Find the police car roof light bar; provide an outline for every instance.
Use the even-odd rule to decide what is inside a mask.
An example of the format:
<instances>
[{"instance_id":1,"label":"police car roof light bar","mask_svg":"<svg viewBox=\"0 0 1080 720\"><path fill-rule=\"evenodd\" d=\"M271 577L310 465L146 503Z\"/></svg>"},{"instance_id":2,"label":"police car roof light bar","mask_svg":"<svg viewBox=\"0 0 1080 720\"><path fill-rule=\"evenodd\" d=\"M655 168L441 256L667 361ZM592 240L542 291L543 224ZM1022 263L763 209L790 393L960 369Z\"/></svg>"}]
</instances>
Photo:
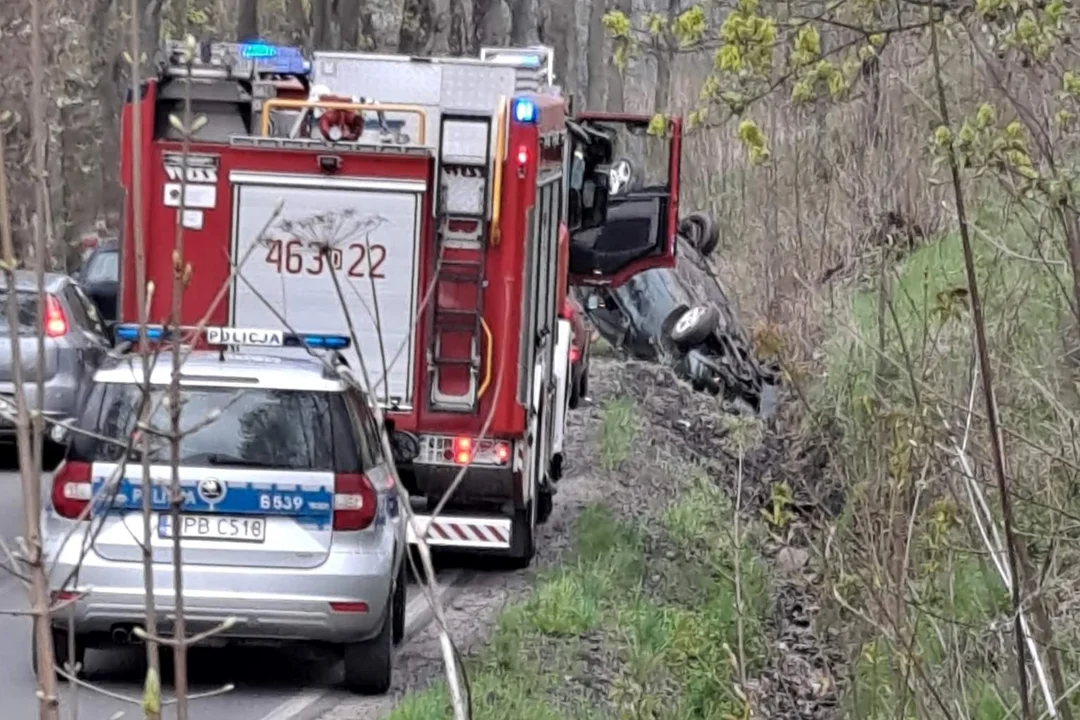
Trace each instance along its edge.
<instances>
[{"instance_id":1,"label":"police car roof light bar","mask_svg":"<svg viewBox=\"0 0 1080 720\"><path fill-rule=\"evenodd\" d=\"M256 347L284 347L307 348L321 350L345 350L351 346L351 339L345 335L318 333L293 333L275 329L223 327L207 327L202 329L200 337L195 337L200 328L193 326L181 326L178 333L182 341L192 342L200 338L206 345L226 347L233 346ZM117 341L135 343L139 342L139 326L135 324L118 324L114 331ZM161 325L147 325L146 330L147 341L157 342L171 339L173 333L167 328Z\"/></svg>"}]
</instances>

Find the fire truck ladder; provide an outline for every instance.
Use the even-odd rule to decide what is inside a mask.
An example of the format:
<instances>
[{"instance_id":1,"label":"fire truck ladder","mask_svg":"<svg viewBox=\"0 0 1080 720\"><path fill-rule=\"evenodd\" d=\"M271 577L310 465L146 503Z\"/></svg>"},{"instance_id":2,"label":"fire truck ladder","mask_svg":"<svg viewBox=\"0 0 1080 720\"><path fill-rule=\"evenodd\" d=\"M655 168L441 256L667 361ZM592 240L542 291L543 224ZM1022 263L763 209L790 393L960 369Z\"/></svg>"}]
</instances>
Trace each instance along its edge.
<instances>
[{"instance_id":1,"label":"fire truck ladder","mask_svg":"<svg viewBox=\"0 0 1080 720\"><path fill-rule=\"evenodd\" d=\"M439 145L438 194L435 202L436 284L432 311L429 315L429 345L427 353L430 376L430 402L432 409L450 412L471 413L475 411L489 378L481 382L482 355L487 329L483 319L483 296L486 285L485 270L492 169L492 145L493 117L485 113L442 112L439 122ZM468 368L468 387L461 393L443 392L442 382L450 368ZM465 341L468 353L447 351L453 337L458 339L457 348Z\"/></svg>"}]
</instances>

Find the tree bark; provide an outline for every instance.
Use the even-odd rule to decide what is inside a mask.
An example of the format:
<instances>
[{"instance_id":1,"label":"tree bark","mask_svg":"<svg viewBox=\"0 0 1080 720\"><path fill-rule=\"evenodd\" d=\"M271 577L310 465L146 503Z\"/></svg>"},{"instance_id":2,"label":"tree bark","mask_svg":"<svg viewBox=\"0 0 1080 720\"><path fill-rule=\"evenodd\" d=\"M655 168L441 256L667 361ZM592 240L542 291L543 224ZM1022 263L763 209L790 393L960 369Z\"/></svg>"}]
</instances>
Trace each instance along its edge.
<instances>
[{"instance_id":1,"label":"tree bark","mask_svg":"<svg viewBox=\"0 0 1080 720\"><path fill-rule=\"evenodd\" d=\"M535 0L511 0L510 7L510 44L517 47L534 45L538 42L537 33L536 10Z\"/></svg>"},{"instance_id":2,"label":"tree bark","mask_svg":"<svg viewBox=\"0 0 1080 720\"><path fill-rule=\"evenodd\" d=\"M601 80L608 63L605 56L606 40L603 24L603 19L605 12L605 6L603 2L595 0L590 7L586 53L586 106L583 110L596 110L604 106L605 87Z\"/></svg>"},{"instance_id":3,"label":"tree bark","mask_svg":"<svg viewBox=\"0 0 1080 720\"><path fill-rule=\"evenodd\" d=\"M311 9L311 43L314 48L323 48L327 46L330 38L330 0L312 0Z\"/></svg>"},{"instance_id":4,"label":"tree bark","mask_svg":"<svg viewBox=\"0 0 1080 720\"><path fill-rule=\"evenodd\" d=\"M341 50L354 51L359 49L359 16L360 12L359 0L338 0L337 8Z\"/></svg>"},{"instance_id":5,"label":"tree bark","mask_svg":"<svg viewBox=\"0 0 1080 720\"><path fill-rule=\"evenodd\" d=\"M259 38L258 0L241 0L239 4L239 12L237 26L237 39L242 42L254 40Z\"/></svg>"}]
</instances>

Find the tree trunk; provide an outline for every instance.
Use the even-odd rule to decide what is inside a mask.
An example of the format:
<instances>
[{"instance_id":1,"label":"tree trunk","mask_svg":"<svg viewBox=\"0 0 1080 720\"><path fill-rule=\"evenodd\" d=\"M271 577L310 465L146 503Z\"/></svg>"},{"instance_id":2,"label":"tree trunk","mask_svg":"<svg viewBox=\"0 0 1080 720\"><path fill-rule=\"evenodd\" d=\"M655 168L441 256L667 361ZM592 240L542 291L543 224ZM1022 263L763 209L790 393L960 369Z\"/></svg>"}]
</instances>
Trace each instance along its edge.
<instances>
[{"instance_id":1,"label":"tree trunk","mask_svg":"<svg viewBox=\"0 0 1080 720\"><path fill-rule=\"evenodd\" d=\"M254 40L259 37L258 0L240 0L237 27L237 38L242 42Z\"/></svg>"},{"instance_id":2,"label":"tree trunk","mask_svg":"<svg viewBox=\"0 0 1080 720\"><path fill-rule=\"evenodd\" d=\"M297 45L305 45L308 38L307 30L309 26L309 19L305 9L303 0L286 0L285 9L287 20L289 38L292 44Z\"/></svg>"},{"instance_id":3,"label":"tree trunk","mask_svg":"<svg viewBox=\"0 0 1080 720\"><path fill-rule=\"evenodd\" d=\"M354 51L359 49L359 0L338 0L338 19L340 38L340 49L346 51Z\"/></svg>"},{"instance_id":4,"label":"tree trunk","mask_svg":"<svg viewBox=\"0 0 1080 720\"><path fill-rule=\"evenodd\" d=\"M311 9L311 43L314 48L323 48L327 46L330 36L330 0L312 0Z\"/></svg>"},{"instance_id":5,"label":"tree trunk","mask_svg":"<svg viewBox=\"0 0 1080 720\"><path fill-rule=\"evenodd\" d=\"M596 110L604 106L605 87L602 81L604 72L607 66L605 54L606 40L603 24L603 19L605 12L605 4L598 0L594 0L590 8L586 52L586 106L583 110Z\"/></svg>"},{"instance_id":6,"label":"tree trunk","mask_svg":"<svg viewBox=\"0 0 1080 720\"><path fill-rule=\"evenodd\" d=\"M616 68L610 68L608 73L607 94L607 102L606 107L609 112L625 112L625 80L624 73ZM632 0L617 0L615 9L629 17L633 16ZM657 88L659 91L659 82Z\"/></svg>"},{"instance_id":7,"label":"tree trunk","mask_svg":"<svg viewBox=\"0 0 1080 720\"><path fill-rule=\"evenodd\" d=\"M519 47L533 45L538 42L537 33L536 5L535 0L511 0L510 7L510 45Z\"/></svg>"},{"instance_id":8,"label":"tree trunk","mask_svg":"<svg viewBox=\"0 0 1080 720\"><path fill-rule=\"evenodd\" d=\"M432 36L433 7L430 0L406 0L403 7L401 24L399 34L398 53L418 55L425 53Z\"/></svg>"}]
</instances>

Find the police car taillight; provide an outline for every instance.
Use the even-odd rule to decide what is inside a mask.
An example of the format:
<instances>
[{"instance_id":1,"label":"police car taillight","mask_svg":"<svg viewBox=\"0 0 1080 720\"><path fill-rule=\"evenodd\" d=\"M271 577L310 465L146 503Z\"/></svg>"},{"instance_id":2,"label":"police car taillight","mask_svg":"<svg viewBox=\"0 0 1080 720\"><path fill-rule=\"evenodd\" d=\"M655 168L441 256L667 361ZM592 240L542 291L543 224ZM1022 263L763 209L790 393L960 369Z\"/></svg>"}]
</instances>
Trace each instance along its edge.
<instances>
[{"instance_id":1,"label":"police car taillight","mask_svg":"<svg viewBox=\"0 0 1080 720\"><path fill-rule=\"evenodd\" d=\"M64 461L55 471L53 478L51 494L52 504L57 514L64 518L77 519L83 512L92 497L92 487L91 483L92 469L89 463L74 461Z\"/></svg>"},{"instance_id":2,"label":"police car taillight","mask_svg":"<svg viewBox=\"0 0 1080 720\"><path fill-rule=\"evenodd\" d=\"M365 529L374 521L377 507L377 494L372 484L365 475L357 473L335 474L333 517L332 526L334 531L356 531Z\"/></svg>"}]
</instances>

